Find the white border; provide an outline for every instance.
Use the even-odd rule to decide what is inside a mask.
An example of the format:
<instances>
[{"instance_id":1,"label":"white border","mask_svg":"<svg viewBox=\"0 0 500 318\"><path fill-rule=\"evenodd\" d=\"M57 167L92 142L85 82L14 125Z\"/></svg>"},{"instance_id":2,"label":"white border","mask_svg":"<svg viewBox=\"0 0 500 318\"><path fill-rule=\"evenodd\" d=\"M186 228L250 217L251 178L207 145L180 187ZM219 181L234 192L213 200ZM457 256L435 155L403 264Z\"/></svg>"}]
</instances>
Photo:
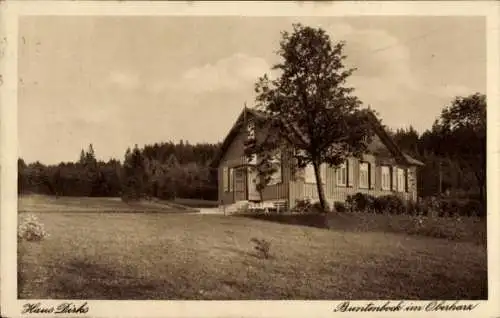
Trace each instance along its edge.
<instances>
[{"instance_id":1,"label":"white border","mask_svg":"<svg viewBox=\"0 0 500 318\"><path fill-rule=\"evenodd\" d=\"M106 2L24 1L16 2L8 1L0 3L1 37L7 36L7 46L3 48L5 56L0 61L0 72L3 76L3 84L0 88L0 118L1 220L1 304L2 316L19 317L22 304L26 302L17 300L16 281L16 254L17 196L16 189L17 175L17 50L18 18L23 15L96 15L151 16L186 15L194 16L223 15L267 16L358 16L362 15L407 16L473 16L478 15L487 17L487 53L488 143L488 216L488 237L489 301L481 301L479 308L472 312L398 312L399 316L465 316L470 314L480 317L500 316L499 305L492 299L500 299L498 265L500 261L498 250L499 236L498 197L500 164L498 134L500 97L499 92L499 43L500 35L499 14L500 6L495 2L472 1L418 2L343 2L330 3L272 2L185 2ZM330 317L339 301L233 301L229 302L209 301L89 301L89 316L94 317L224 317L228 316L273 317L283 316L290 317ZM334 313L342 316L367 315L383 317L396 315L388 313ZM57 304L61 301L44 301L44 305ZM414 304L427 304L421 301Z\"/></svg>"}]
</instances>

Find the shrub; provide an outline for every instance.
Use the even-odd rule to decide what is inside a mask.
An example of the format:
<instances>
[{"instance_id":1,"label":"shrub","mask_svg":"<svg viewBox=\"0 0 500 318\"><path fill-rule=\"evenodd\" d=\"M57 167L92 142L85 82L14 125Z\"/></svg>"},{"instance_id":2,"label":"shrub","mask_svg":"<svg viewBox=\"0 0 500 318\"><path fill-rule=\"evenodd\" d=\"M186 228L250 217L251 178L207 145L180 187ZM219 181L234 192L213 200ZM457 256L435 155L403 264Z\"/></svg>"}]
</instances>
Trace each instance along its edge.
<instances>
[{"instance_id":1,"label":"shrub","mask_svg":"<svg viewBox=\"0 0 500 318\"><path fill-rule=\"evenodd\" d=\"M398 214L402 214L406 212L406 205L404 201L399 197L395 195L386 195L374 199L374 209L379 213Z\"/></svg>"},{"instance_id":2,"label":"shrub","mask_svg":"<svg viewBox=\"0 0 500 318\"><path fill-rule=\"evenodd\" d=\"M439 216L444 217L448 216L451 217L458 216L460 212L460 208L462 204L458 200L454 199L439 199Z\"/></svg>"},{"instance_id":3,"label":"shrub","mask_svg":"<svg viewBox=\"0 0 500 318\"><path fill-rule=\"evenodd\" d=\"M43 224L39 222L38 218L34 214L29 214L23 218L19 224L18 231L18 240L35 241L40 241L49 235L45 230Z\"/></svg>"},{"instance_id":4,"label":"shrub","mask_svg":"<svg viewBox=\"0 0 500 318\"><path fill-rule=\"evenodd\" d=\"M339 213L343 213L347 211L347 205L343 202L336 201L335 203L334 201L334 207L335 211Z\"/></svg>"},{"instance_id":5,"label":"shrub","mask_svg":"<svg viewBox=\"0 0 500 318\"><path fill-rule=\"evenodd\" d=\"M328 205L325 210L323 210L319 201L313 202L312 204L310 199L305 199L303 200L296 200L296 204L292 211L292 212L299 213L304 213L308 214L312 213L315 214L324 212L329 210Z\"/></svg>"},{"instance_id":6,"label":"shrub","mask_svg":"<svg viewBox=\"0 0 500 318\"><path fill-rule=\"evenodd\" d=\"M424 216L438 216L440 208L439 198L435 197L427 197L422 199L421 199L418 204L421 212Z\"/></svg>"},{"instance_id":7,"label":"shrub","mask_svg":"<svg viewBox=\"0 0 500 318\"><path fill-rule=\"evenodd\" d=\"M448 217L471 216L484 216L485 212L484 205L480 201L471 199L442 198L436 197L427 197L420 200L418 204L418 209L422 215L431 216Z\"/></svg>"},{"instance_id":8,"label":"shrub","mask_svg":"<svg viewBox=\"0 0 500 318\"><path fill-rule=\"evenodd\" d=\"M312 207L311 203L309 199L305 199L303 200L296 200L296 204L293 210L293 212L304 213L306 213L310 211Z\"/></svg>"},{"instance_id":9,"label":"shrub","mask_svg":"<svg viewBox=\"0 0 500 318\"><path fill-rule=\"evenodd\" d=\"M315 213L322 213L329 210L328 203L327 206L325 208L325 210L322 208L320 202L314 202L311 206L310 212Z\"/></svg>"},{"instance_id":10,"label":"shrub","mask_svg":"<svg viewBox=\"0 0 500 318\"><path fill-rule=\"evenodd\" d=\"M375 197L372 196L367 194L361 193L356 193L356 194L352 196L348 196L346 200L346 203L351 211L364 212L373 211L375 206Z\"/></svg>"},{"instance_id":11,"label":"shrub","mask_svg":"<svg viewBox=\"0 0 500 318\"><path fill-rule=\"evenodd\" d=\"M270 242L264 239L252 238L251 241L252 242L255 244L254 248L258 253L259 257L261 257L267 259L270 257Z\"/></svg>"},{"instance_id":12,"label":"shrub","mask_svg":"<svg viewBox=\"0 0 500 318\"><path fill-rule=\"evenodd\" d=\"M419 207L418 203L412 200L411 200L405 203L406 210L405 213L412 216L418 216L419 214Z\"/></svg>"}]
</instances>

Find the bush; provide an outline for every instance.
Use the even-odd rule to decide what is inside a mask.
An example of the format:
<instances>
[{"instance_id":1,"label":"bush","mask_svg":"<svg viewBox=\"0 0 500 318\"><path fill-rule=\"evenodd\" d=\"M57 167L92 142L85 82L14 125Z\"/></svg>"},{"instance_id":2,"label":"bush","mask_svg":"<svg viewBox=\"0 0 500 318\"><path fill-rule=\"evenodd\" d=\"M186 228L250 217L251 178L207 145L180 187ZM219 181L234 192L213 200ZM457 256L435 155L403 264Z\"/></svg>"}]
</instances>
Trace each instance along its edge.
<instances>
[{"instance_id":1,"label":"bush","mask_svg":"<svg viewBox=\"0 0 500 318\"><path fill-rule=\"evenodd\" d=\"M352 196L348 196L346 200L346 203L351 211L364 212L370 212L374 211L375 204L375 197L367 194L361 193L356 193L356 194Z\"/></svg>"},{"instance_id":2,"label":"bush","mask_svg":"<svg viewBox=\"0 0 500 318\"><path fill-rule=\"evenodd\" d=\"M418 203L418 208L421 214L427 216L449 217L470 216L485 216L485 207L480 201L471 199L442 198L436 197L427 197L422 199Z\"/></svg>"},{"instance_id":3,"label":"bush","mask_svg":"<svg viewBox=\"0 0 500 318\"><path fill-rule=\"evenodd\" d=\"M310 212L315 213L322 213L329 210L328 205L328 203L326 207L325 206L325 210L322 208L320 202L314 202L311 207Z\"/></svg>"},{"instance_id":4,"label":"bush","mask_svg":"<svg viewBox=\"0 0 500 318\"><path fill-rule=\"evenodd\" d=\"M18 229L18 240L35 241L40 241L49 235L45 230L43 224L39 222L38 218L34 214L29 214L23 218L19 224Z\"/></svg>"},{"instance_id":5,"label":"bush","mask_svg":"<svg viewBox=\"0 0 500 318\"><path fill-rule=\"evenodd\" d=\"M342 213L346 212L347 211L347 207L345 203L343 202L336 201L335 203L334 201L334 208L335 212Z\"/></svg>"},{"instance_id":6,"label":"bush","mask_svg":"<svg viewBox=\"0 0 500 318\"><path fill-rule=\"evenodd\" d=\"M296 200L296 204L293 210L293 212L301 213L305 213L310 212L312 207L311 203L309 199L305 199L303 200Z\"/></svg>"},{"instance_id":7,"label":"bush","mask_svg":"<svg viewBox=\"0 0 500 318\"><path fill-rule=\"evenodd\" d=\"M462 204L457 200L455 199L440 199L439 202L439 211L438 216L443 217L447 217L445 216L451 217L458 216L460 213L460 208Z\"/></svg>"},{"instance_id":8,"label":"bush","mask_svg":"<svg viewBox=\"0 0 500 318\"><path fill-rule=\"evenodd\" d=\"M325 209L326 210L323 210L319 201L313 202L312 204L310 199L306 199L302 200L296 200L296 204L295 206L292 210L292 212L299 213L313 214L322 213L328 211L329 209L328 204Z\"/></svg>"},{"instance_id":9,"label":"bush","mask_svg":"<svg viewBox=\"0 0 500 318\"><path fill-rule=\"evenodd\" d=\"M374 199L374 208L378 213L384 214L382 213L395 214L402 214L406 212L406 203L399 197L395 195L386 195Z\"/></svg>"},{"instance_id":10,"label":"bush","mask_svg":"<svg viewBox=\"0 0 500 318\"><path fill-rule=\"evenodd\" d=\"M424 216L436 216L440 213L439 212L441 206L438 198L436 197L428 197L421 199L418 204L421 212Z\"/></svg>"},{"instance_id":11,"label":"bush","mask_svg":"<svg viewBox=\"0 0 500 318\"><path fill-rule=\"evenodd\" d=\"M415 201L412 200L406 203L406 214L414 216L420 216L421 214L421 209L419 203Z\"/></svg>"}]
</instances>

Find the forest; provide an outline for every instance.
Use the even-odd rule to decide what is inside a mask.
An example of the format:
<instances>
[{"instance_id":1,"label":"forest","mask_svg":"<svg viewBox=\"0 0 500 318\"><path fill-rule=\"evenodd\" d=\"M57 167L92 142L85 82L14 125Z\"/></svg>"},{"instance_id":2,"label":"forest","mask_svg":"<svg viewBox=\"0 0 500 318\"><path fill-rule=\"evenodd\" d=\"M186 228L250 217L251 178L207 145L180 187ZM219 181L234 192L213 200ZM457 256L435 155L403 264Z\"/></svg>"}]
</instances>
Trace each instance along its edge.
<instances>
[{"instance_id":1,"label":"forest","mask_svg":"<svg viewBox=\"0 0 500 318\"><path fill-rule=\"evenodd\" d=\"M126 150L123 161L112 159L106 162L97 160L95 151L91 143L86 150L82 149L78 162L62 162L57 165L45 165L38 162L26 164L22 158L18 159L18 194L33 193L61 196L120 197L131 199L145 197L149 198L154 197L162 199L185 198L192 198L208 200L217 200L217 183L215 171L209 168L210 160L214 157L219 145L215 144L198 144L192 145L187 142L181 142L156 143L139 149L137 145Z\"/></svg>"}]
</instances>

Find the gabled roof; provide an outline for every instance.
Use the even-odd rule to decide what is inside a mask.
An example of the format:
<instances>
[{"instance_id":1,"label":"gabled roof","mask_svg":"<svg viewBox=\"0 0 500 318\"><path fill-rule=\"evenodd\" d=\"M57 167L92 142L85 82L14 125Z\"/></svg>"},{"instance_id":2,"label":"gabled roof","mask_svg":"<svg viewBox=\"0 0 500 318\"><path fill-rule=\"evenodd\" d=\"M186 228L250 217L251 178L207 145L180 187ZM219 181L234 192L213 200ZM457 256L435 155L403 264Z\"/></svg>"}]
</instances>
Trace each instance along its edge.
<instances>
[{"instance_id":1,"label":"gabled roof","mask_svg":"<svg viewBox=\"0 0 500 318\"><path fill-rule=\"evenodd\" d=\"M245 107L228 133L222 143L221 147L212 161L211 166L214 167L218 167L220 161L231 144L240 131L244 122L245 116L249 116L247 118L251 116L257 116L261 118L265 118L265 115L263 113L256 110L247 108Z\"/></svg>"},{"instance_id":2,"label":"gabled roof","mask_svg":"<svg viewBox=\"0 0 500 318\"><path fill-rule=\"evenodd\" d=\"M375 133L379 136L382 141L388 148L391 153L395 156L396 160L404 164L423 166L424 164L418 160L403 152L385 130L376 116L371 112L367 112L370 114L369 118ZM264 118L267 116L263 113L254 109L245 108L241 113L224 140L218 152L212 161L211 166L217 168L225 153L233 141L240 131L240 130L243 125L245 116L249 118L253 116Z\"/></svg>"}]
</instances>

